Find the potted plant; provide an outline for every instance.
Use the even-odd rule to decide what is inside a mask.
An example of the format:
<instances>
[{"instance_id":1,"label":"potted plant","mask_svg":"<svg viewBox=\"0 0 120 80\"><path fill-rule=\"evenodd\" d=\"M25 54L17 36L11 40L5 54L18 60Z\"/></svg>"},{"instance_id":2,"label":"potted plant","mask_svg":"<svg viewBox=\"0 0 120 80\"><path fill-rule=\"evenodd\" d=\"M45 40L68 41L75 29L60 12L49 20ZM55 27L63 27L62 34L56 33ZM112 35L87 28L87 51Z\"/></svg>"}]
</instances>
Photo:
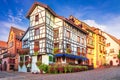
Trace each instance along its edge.
<instances>
[{"instance_id":1,"label":"potted plant","mask_svg":"<svg viewBox=\"0 0 120 80\"><path fill-rule=\"evenodd\" d=\"M19 64L21 68L23 68L21 67L25 64L24 63L23 61L20 61Z\"/></svg>"},{"instance_id":2,"label":"potted plant","mask_svg":"<svg viewBox=\"0 0 120 80\"><path fill-rule=\"evenodd\" d=\"M41 61L37 61L36 64L38 67L43 63Z\"/></svg>"},{"instance_id":3,"label":"potted plant","mask_svg":"<svg viewBox=\"0 0 120 80\"><path fill-rule=\"evenodd\" d=\"M120 51L119 49L119 54L117 56L119 60L119 62L118 66L120 66Z\"/></svg>"},{"instance_id":4,"label":"potted plant","mask_svg":"<svg viewBox=\"0 0 120 80\"><path fill-rule=\"evenodd\" d=\"M25 61L25 64L27 68L27 65L31 63L31 61Z\"/></svg>"},{"instance_id":5,"label":"potted plant","mask_svg":"<svg viewBox=\"0 0 120 80\"><path fill-rule=\"evenodd\" d=\"M41 73L47 73L48 71L48 66L44 64L41 64L39 67Z\"/></svg>"}]
</instances>

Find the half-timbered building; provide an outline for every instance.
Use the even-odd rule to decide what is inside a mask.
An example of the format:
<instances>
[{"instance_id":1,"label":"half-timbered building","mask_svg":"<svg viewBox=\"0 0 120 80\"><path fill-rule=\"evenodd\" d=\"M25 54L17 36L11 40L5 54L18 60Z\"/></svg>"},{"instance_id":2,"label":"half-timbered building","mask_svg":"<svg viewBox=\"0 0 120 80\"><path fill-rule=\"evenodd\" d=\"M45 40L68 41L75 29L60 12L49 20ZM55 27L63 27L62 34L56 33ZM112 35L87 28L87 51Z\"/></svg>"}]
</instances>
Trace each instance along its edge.
<instances>
[{"instance_id":1,"label":"half-timbered building","mask_svg":"<svg viewBox=\"0 0 120 80\"><path fill-rule=\"evenodd\" d=\"M29 34L29 43L30 55L32 59L31 66L31 72L39 72L39 70L37 66L37 63L40 62L48 65L54 63L54 62L59 63L63 63L78 64L82 64L83 62L83 61L87 60L86 55L86 37L87 33L85 30L81 29L80 25L78 26L74 24L73 23L71 20L57 15L50 7L44 4L37 2L35 2L32 6L28 12L26 16L29 20L30 21ZM22 42L24 43L23 40Z\"/></svg>"}]
</instances>

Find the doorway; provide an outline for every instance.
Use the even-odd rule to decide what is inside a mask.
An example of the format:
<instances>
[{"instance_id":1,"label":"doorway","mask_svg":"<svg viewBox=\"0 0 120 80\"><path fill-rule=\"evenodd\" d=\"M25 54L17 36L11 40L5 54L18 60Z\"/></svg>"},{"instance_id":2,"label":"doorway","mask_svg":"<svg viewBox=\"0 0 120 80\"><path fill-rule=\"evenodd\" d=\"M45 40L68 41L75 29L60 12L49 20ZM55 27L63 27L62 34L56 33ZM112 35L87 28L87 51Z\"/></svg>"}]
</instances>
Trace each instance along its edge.
<instances>
[{"instance_id":1,"label":"doorway","mask_svg":"<svg viewBox=\"0 0 120 80\"><path fill-rule=\"evenodd\" d=\"M111 59L110 64L110 66L113 66L113 61Z\"/></svg>"},{"instance_id":2,"label":"doorway","mask_svg":"<svg viewBox=\"0 0 120 80\"><path fill-rule=\"evenodd\" d=\"M7 62L5 60L4 65L4 71L7 71Z\"/></svg>"}]
</instances>

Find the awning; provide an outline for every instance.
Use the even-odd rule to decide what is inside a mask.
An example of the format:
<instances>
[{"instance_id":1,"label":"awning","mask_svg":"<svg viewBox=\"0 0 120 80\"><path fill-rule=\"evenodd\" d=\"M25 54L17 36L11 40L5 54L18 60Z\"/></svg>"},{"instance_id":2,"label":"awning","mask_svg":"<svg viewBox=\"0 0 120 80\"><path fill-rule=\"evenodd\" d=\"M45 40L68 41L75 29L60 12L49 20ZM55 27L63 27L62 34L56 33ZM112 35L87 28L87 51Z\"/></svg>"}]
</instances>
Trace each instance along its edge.
<instances>
[{"instance_id":1,"label":"awning","mask_svg":"<svg viewBox=\"0 0 120 80\"><path fill-rule=\"evenodd\" d=\"M86 57L74 55L72 54L60 53L59 54L55 54L55 57L65 57L73 59L83 60L84 61L88 60Z\"/></svg>"}]
</instances>

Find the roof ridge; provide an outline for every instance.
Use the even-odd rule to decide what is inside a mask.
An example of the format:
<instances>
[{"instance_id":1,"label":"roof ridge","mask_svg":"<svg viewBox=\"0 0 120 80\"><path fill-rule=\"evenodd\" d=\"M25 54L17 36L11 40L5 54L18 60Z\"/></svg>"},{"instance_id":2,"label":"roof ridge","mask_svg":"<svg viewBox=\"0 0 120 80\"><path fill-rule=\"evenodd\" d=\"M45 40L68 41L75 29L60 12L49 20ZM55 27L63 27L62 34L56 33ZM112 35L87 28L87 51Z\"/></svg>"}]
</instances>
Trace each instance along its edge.
<instances>
[{"instance_id":1,"label":"roof ridge","mask_svg":"<svg viewBox=\"0 0 120 80\"><path fill-rule=\"evenodd\" d=\"M12 29L16 29L20 31L25 32L25 31L19 28L12 26L11 25L11 29L14 28Z\"/></svg>"},{"instance_id":2,"label":"roof ridge","mask_svg":"<svg viewBox=\"0 0 120 80\"><path fill-rule=\"evenodd\" d=\"M110 34L105 32L108 36L112 38L113 40L119 44L120 44L120 43L119 39L114 36Z\"/></svg>"}]
</instances>

